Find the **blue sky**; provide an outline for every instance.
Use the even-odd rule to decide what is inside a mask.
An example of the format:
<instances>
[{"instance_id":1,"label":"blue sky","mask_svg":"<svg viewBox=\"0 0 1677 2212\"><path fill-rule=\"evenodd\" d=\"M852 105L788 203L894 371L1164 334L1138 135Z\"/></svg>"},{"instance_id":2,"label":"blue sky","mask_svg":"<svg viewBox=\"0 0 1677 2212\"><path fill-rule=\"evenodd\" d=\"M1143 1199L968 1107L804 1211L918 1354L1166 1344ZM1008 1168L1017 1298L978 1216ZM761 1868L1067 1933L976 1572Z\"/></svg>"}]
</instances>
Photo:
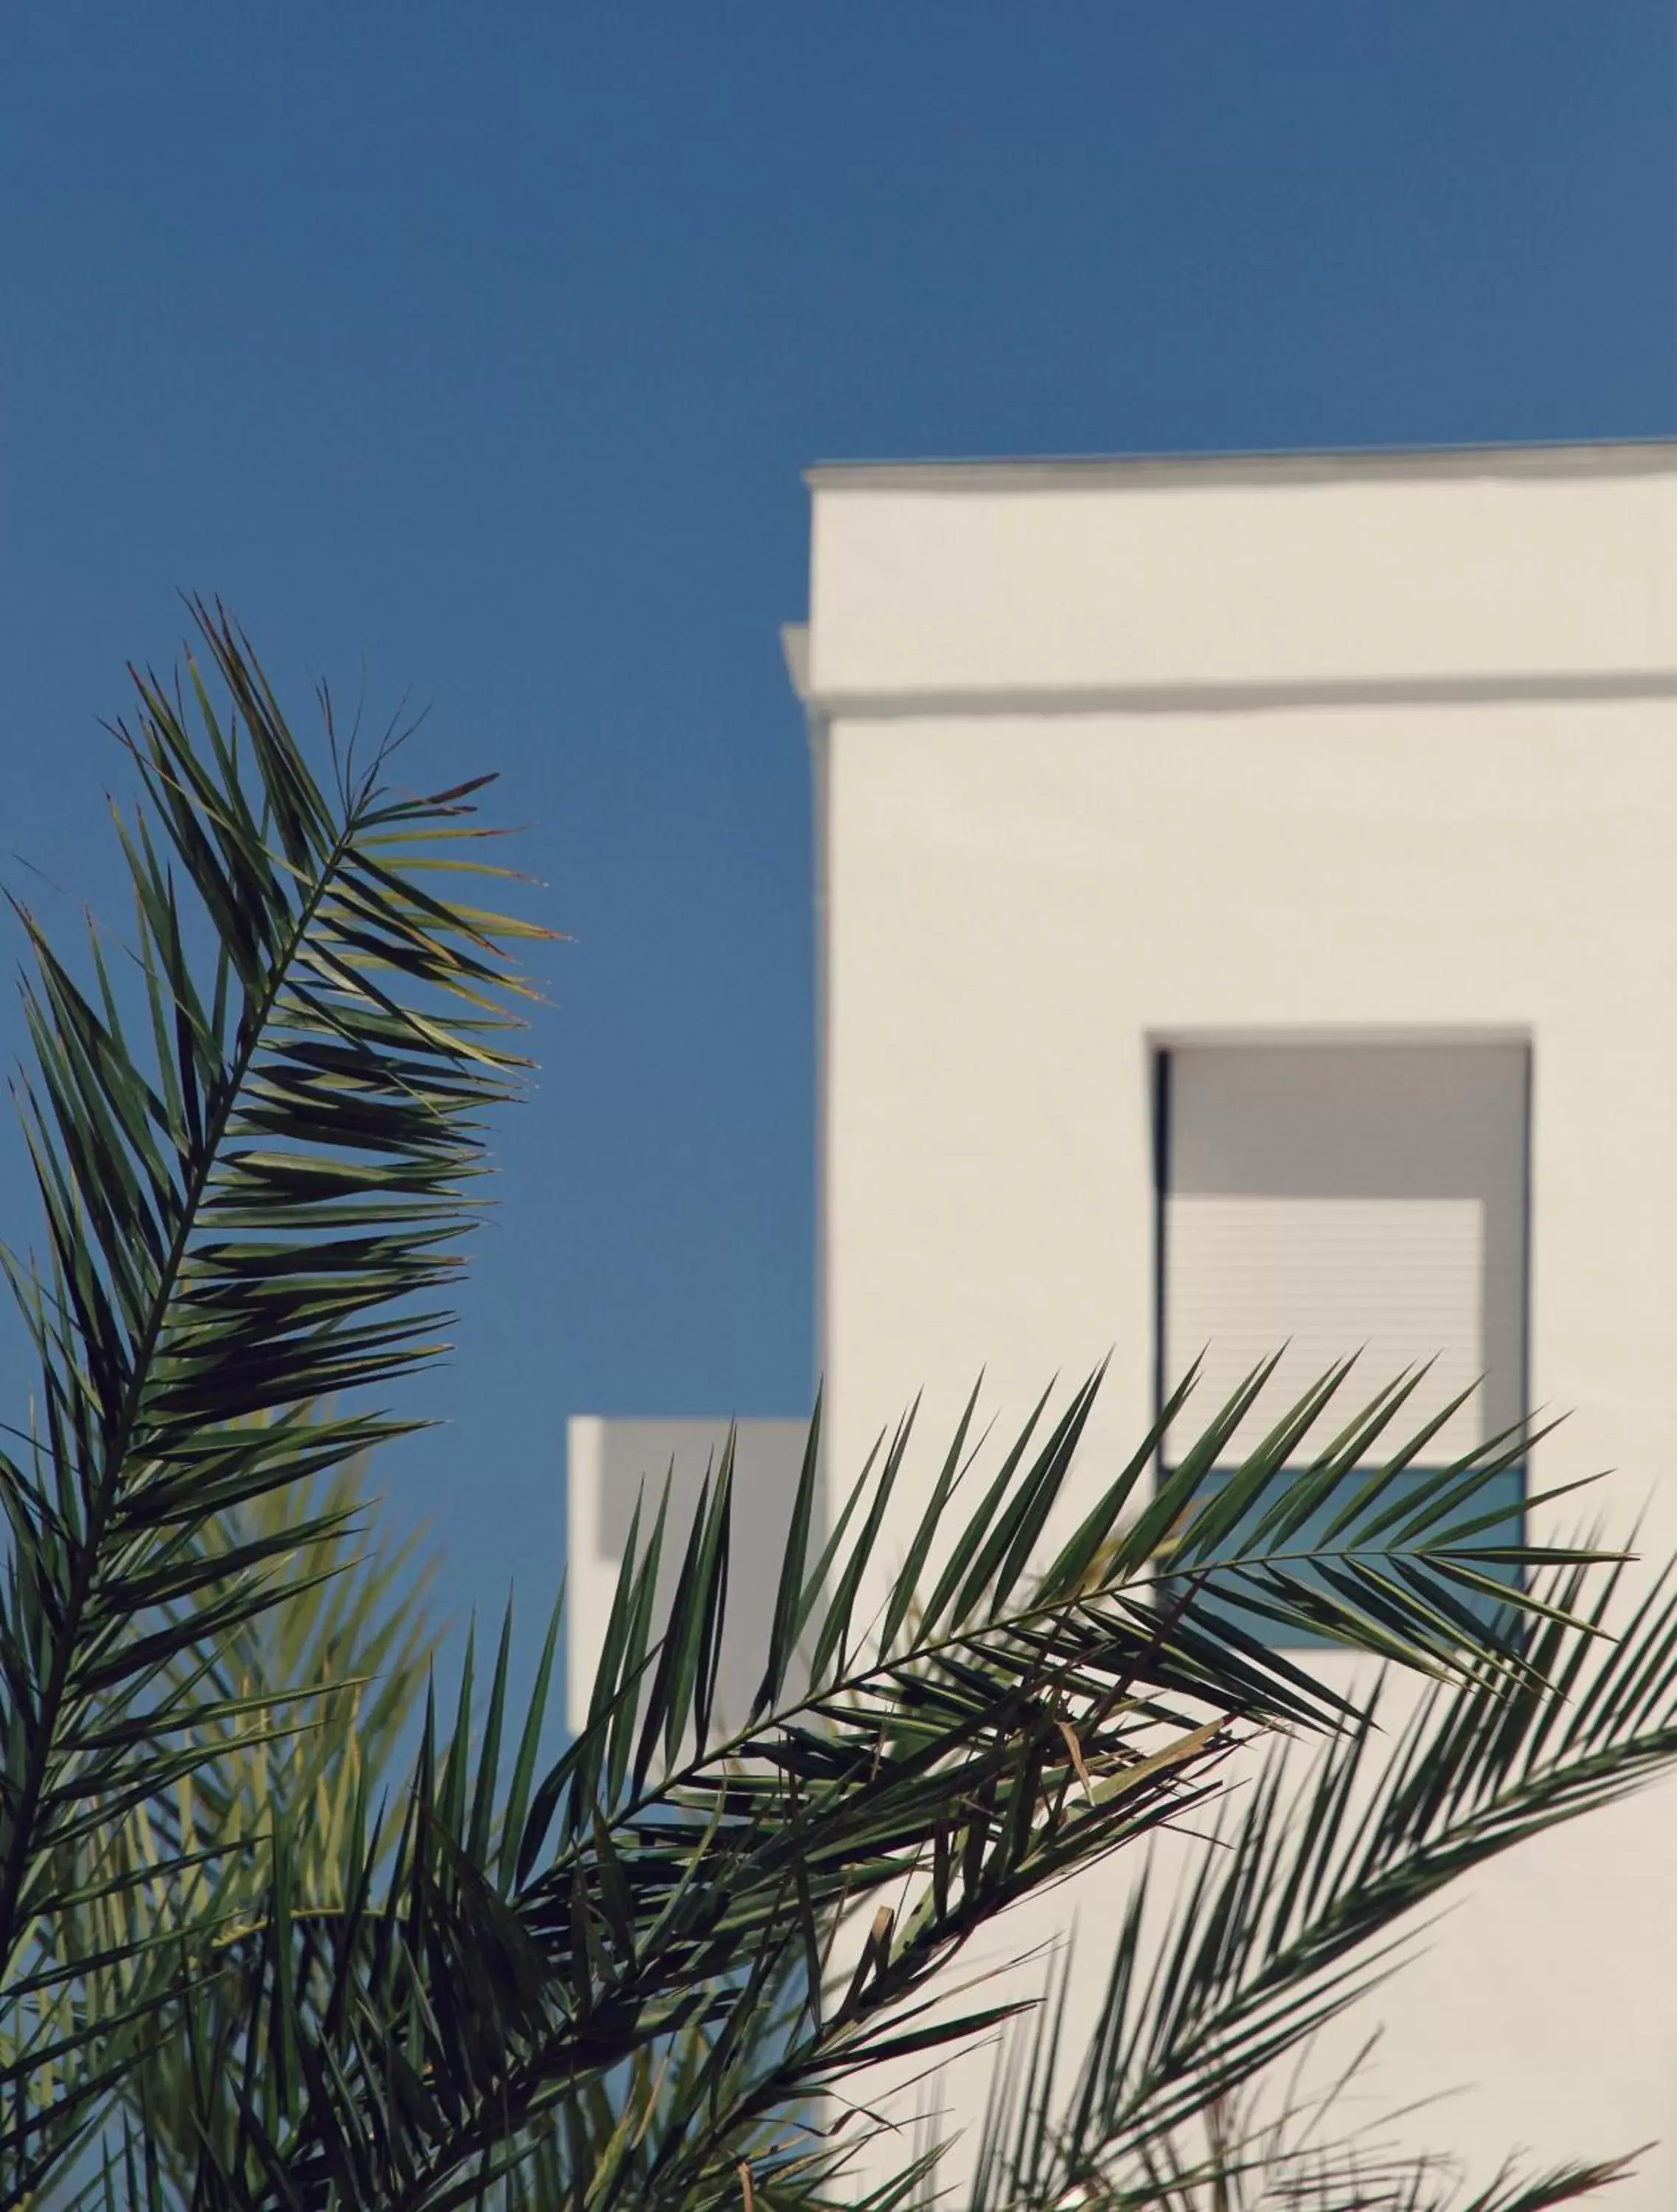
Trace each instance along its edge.
<instances>
[{"instance_id":1,"label":"blue sky","mask_svg":"<svg viewBox=\"0 0 1677 2212\"><path fill-rule=\"evenodd\" d=\"M452 1364L418 1393L447 1425L392 1457L386 1476L401 1519L429 1518L452 1608L497 1607L509 1578L542 1602L561 1571L563 1421L570 1411L799 1413L811 1392L812 1116L807 762L776 635L805 603L805 466L814 459L1648 436L1677 431L1677 13L1668 0L1264 0L1030 8L921 0L910 5L189 7L141 8L8 9L0 19L0 866L115 911L118 891L100 793L121 771L98 721L122 708L124 662L174 652L182 587L225 594L300 707L317 674L381 715L405 696L429 710L417 755L441 781L493 766L550 921L575 939L548 964L540 1091L499 1134L501 1210L481 1242ZM29 1233L20 1147L0 1132L0 1230ZM0 1049L15 1058L20 1025L4 1000ZM0 1335L0 1382L21 1383Z\"/></svg>"}]
</instances>

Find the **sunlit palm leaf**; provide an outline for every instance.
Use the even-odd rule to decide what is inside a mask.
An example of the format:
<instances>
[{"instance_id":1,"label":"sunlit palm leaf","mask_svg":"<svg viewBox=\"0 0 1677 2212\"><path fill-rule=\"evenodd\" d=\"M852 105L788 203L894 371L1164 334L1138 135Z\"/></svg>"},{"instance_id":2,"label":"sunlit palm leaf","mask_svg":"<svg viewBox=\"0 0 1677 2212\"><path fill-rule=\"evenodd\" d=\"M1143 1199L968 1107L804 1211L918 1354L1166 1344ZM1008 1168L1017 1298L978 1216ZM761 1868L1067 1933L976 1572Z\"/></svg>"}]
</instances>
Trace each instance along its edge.
<instances>
[{"instance_id":1,"label":"sunlit palm leaf","mask_svg":"<svg viewBox=\"0 0 1677 2212\"><path fill-rule=\"evenodd\" d=\"M366 1878L339 1923L300 1921L282 1868L252 1972L269 1994L237 2069L211 2067L204 2131L216 2148L197 2186L204 2204L349 2202L435 2208L513 2181L525 2158L559 2160L591 2207L708 2201L747 2160L767 2189L822 2179L821 2154L788 2123L818 2093L887 2058L916 2058L993 2024L1008 2008L979 2000L953 2015L926 2009L940 1971L974 1930L1018 1899L1202 1802L1226 1753L1256 1730L1340 1723L1347 1708L1290 1658L1255 1644L1205 1595L1218 1580L1267 1575L1278 1607L1297 1580L1301 1609L1372 1650L1399 1649L1449 1676L1540 1688L1537 1655L1520 1621L1550 1618L1540 1596L1494 1626L1437 1594L1480 1517L1468 1466L1386 1536L1365 1517L1306 1557L1286 1510L1251 1549L1217 1559L1184 1594L1181 1522L1157 1515L1140 1536L1123 1522L1157 1438L1150 1438L1043 1570L1032 1565L1085 1434L1092 1382L1036 1445L1027 1430L989 1485L951 1521L968 1425L957 1434L876 1628L855 1619L908 1442L898 1433L820 1558L809 1558L817 1449L806 1454L763 1689L746 1726L716 1735L711 1697L724 1603L732 1452L700 1496L660 1638L654 1606L666 1516L632 1530L585 1730L542 1779L524 1755L493 1824L481 1817L491 1751L471 1747L465 1703L452 1740L422 1757L391 1882ZM1252 1463L1283 1508L1314 1474L1279 1472L1311 1423L1287 1419ZM956 1534L930 1595L913 1604L932 1547ZM1342 1563L1344 1596L1302 1581L1325 1560ZM860 1915L866 1939L838 1966L835 1943ZM1214 1437L1243 1417L1247 1390L1213 1422ZM283 2044L269 2048L262 2021L283 2017Z\"/></svg>"},{"instance_id":2,"label":"sunlit palm leaf","mask_svg":"<svg viewBox=\"0 0 1677 2212\"><path fill-rule=\"evenodd\" d=\"M265 1743L224 1726L222 1748L184 1779L173 1799L137 1808L130 1817L131 1847L155 1863L173 1858L183 1869L165 1904L185 1928L197 1919L215 1965L193 1993L197 2035L212 2047L237 2039L249 1998L238 1972L238 1935L265 1910L270 1840L277 1832L293 1838L297 1911L343 1911L349 1869L361 1863L366 1841L355 1829L368 1796L392 1790L411 1749L428 1669L439 1643L427 1603L435 1560L418 1559L416 1538L390 1541L361 1460L324 1477L246 1503L204 1533L208 1548L221 1553L252 1532L292 1532L325 1519L355 1527L356 1559L349 1573L335 1545L316 1540L295 1558L292 1589L283 1602L246 1621L217 1658L214 1677L228 1695L249 1699L273 1688L310 1694L283 1709L299 1723ZM149 2159L172 2187L188 2191L199 2153L190 2052L182 2038L167 2033L155 2040L121 2087L128 2118L142 2128Z\"/></svg>"},{"instance_id":3,"label":"sunlit palm leaf","mask_svg":"<svg viewBox=\"0 0 1677 2212\"><path fill-rule=\"evenodd\" d=\"M1618 1574L1587 1591L1577 1571L1555 1570L1542 1593L1562 1617L1532 1620L1525 1632L1533 1673L1515 1686L1500 1670L1431 1689L1394 1741L1379 1729L1380 1690L1354 1726L1328 1742L1305 1771L1297 1751L1277 1750L1216 1850L1159 1899L1145 1875L1133 1887L1100 2021L1069 2082L1058 2080L1057 2028L1064 1988L1051 1993L1047 2021L1007 2051L998 2079L974 2200L975 2212L1124 2201L1161 2144L1275 2069L1401 1965L1420 1911L1452 1882L1518 1844L1625 1796L1677 1764L1677 1590L1668 1572L1632 1606L1624 1603ZM1579 2168L1594 2188L1602 2173Z\"/></svg>"},{"instance_id":4,"label":"sunlit palm leaf","mask_svg":"<svg viewBox=\"0 0 1677 2212\"><path fill-rule=\"evenodd\" d=\"M184 699L143 674L125 741L142 783L142 805L119 823L135 894L132 945L118 954L94 931L80 984L22 909L33 969L24 999L35 1062L21 1091L46 1227L39 1261L7 1263L39 1363L33 1422L0 1456L9 1557L0 1605L0 2193L15 2194L70 2137L117 2045L86 2012L63 2033L41 1979L58 1968L88 1845L228 1747L275 1726L273 1700L248 1710L223 1678L240 1636L285 1587L279 1562L312 1547L324 1573L343 1518L329 1497L310 1518L279 1530L225 1517L410 1426L368 1398L432 1356L481 1155L481 1115L513 1087L506 940L526 929L450 903L426 889L422 871L456 853L471 785L430 797L399 797L384 784L385 751L363 766L334 750L333 784L316 781L248 651L219 611L196 610L211 683L189 661ZM141 2023L169 1979L154 1960L130 1994ZM213 1525L238 1531L219 1546L202 1540Z\"/></svg>"},{"instance_id":5,"label":"sunlit palm leaf","mask_svg":"<svg viewBox=\"0 0 1677 2212\"><path fill-rule=\"evenodd\" d=\"M1271 1370L1257 1370L1165 1482L1151 1474L1177 1400L1069 1534L1060 1515L1099 1378L979 1480L964 1418L921 1512L901 1522L908 1424L879 1451L826 1543L817 1545L817 1437L805 1455L754 1710L727 1728L715 1709L732 1528L731 1445L685 1531L635 1520L584 1731L543 1771L556 1620L521 1724L512 1725L504 1633L479 1727L469 1657L451 1730L428 1711L410 1784L386 1788L404 1685L382 1691L382 1759L358 1757L343 1671L416 1656L373 1620L332 1613L356 1498L344 1484L306 1486L405 1425L368 1399L429 1356L480 1157L479 1118L513 1084L505 945L521 928L430 895L422 872L455 867L470 789L403 801L345 759L330 792L309 771L251 658L220 614L199 611L220 700L189 671L191 709L144 678L131 744L146 799L123 832L137 898L132 960L94 939L83 988L25 915L37 973L27 1001L38 1062L25 1109L47 1221L41 1264L11 1270L41 1362L34 1424L0 1465L10 1547L0 1612L0 2185L21 2196L111 2113L94 2191L129 2205L435 2211L465 2203L617 2208L906 2203L922 2177L912 2166L860 2200L846 2137L811 2128L812 2100L889 2059L918 2062L1003 2020L1005 2003L934 2008L941 1972L974 1931L1012 1904L1206 1800L1230 1751L1267 1730L1343 1729L1358 1708L1238 1624L1255 1612L1425 1671L1504 1711L1546 1710L1578 1592L1505 1581L1589 1558L1588 1547L1509 1553L1487 1486L1529 1448L1520 1433L1419 1479L1400 1383L1317 1444L1346 1371L1326 1376L1208 1493ZM1334 1936L1289 1927L1302 1987L1333 1987ZM1260 2046L1233 1992L1212 2057ZM660 1558L680 1543L672 1600L658 1612Z\"/></svg>"}]
</instances>

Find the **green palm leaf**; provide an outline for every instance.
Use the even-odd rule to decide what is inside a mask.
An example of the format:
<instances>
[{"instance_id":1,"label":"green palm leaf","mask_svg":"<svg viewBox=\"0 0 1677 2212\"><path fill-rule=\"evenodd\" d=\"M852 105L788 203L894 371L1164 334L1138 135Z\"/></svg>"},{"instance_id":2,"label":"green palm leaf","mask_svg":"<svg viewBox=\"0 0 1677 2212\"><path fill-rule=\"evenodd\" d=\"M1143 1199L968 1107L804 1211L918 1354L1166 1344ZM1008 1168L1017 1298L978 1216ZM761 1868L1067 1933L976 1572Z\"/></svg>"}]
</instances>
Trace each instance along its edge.
<instances>
[{"instance_id":1,"label":"green palm leaf","mask_svg":"<svg viewBox=\"0 0 1677 2212\"><path fill-rule=\"evenodd\" d=\"M1212 1492L1204 1484L1271 1374L1258 1370L1156 1491L1151 1470L1181 1395L1069 1532L1062 1512L1100 1378L1036 1413L984 1479L963 1418L921 1513L901 1519L908 1421L865 1468L835 1531L817 1547L817 1428L805 1456L754 1709L732 1726L716 1710L732 1511L731 1445L682 1532L662 1505L631 1534L586 1727L555 1762L542 1757L556 1619L526 1713L513 1725L504 1631L480 1723L470 1654L451 1727L428 1705L411 1777L389 1786L424 1638L377 1587L342 1579L362 1503L348 1463L409 1426L380 1396L433 1354L481 1160L483 1114L515 1088L507 945L536 932L434 895L427 882L459 869L471 787L404 799L347 754L318 781L227 618L197 610L216 695L190 665L184 697L143 677L130 744L143 798L122 830L136 899L131 958L94 937L79 984L27 914L35 1058L24 1108L46 1223L39 1263L9 1265L41 1370L33 1422L0 1459L9 1544L0 1614L0 2191L36 2191L103 2128L94 2198L156 2208L523 2206L907 2205L931 2154L861 2198L848 2136L815 2124L814 2100L888 2061L919 2063L1006 2020L1005 2002L938 2008L943 1970L999 1912L1213 1796L1230 1753L1277 1729L1326 1734L1330 1765L1368 1725L1364 1711L1241 1625L1255 1613L1420 1670L1499 1714L1544 1714L1599 1624L1577 1616L1591 1547L1505 1547L1486 1487L1529 1447L1522 1432L1418 1480L1401 1382L1342 1419L1346 1370L1324 1377ZM1364 1939L1355 1911L1326 1929L1260 1913L1247 1983L1154 2008L1163 2032L1234 2075L1315 2006ZM1174 2060L1145 2075L1145 2159L1194 2106L1171 2103ZM680 1546L672 1601L659 1612L660 1558Z\"/></svg>"},{"instance_id":2,"label":"green palm leaf","mask_svg":"<svg viewBox=\"0 0 1677 2212\"><path fill-rule=\"evenodd\" d=\"M1618 1571L1588 1590L1580 1570L1554 1569L1540 1593L1554 1613L1530 1618L1524 1631L1531 1670L1515 1685L1498 1668L1430 1688L1394 1741L1378 1725L1390 1686L1378 1686L1355 1724L1328 1741L1303 1772L1298 1750L1279 1747L1194 1877L1158 1899L1145 1873L1131 1893L1099 2021L1068 2084L1060 2080L1057 2028L1046 2023L1005 2055L974 2197L975 2209L1120 2202L1166 2146L1297 2055L1326 2026L1372 1995L1410 1953L1419 1917L1449 1886L1504 1850L1638 1790L1677 1763L1677 1583L1669 1570L1631 1604ZM1049 1992L1048 2022L1059 2021L1064 1987ZM1607 2170L1578 2169L1596 2187ZM1505 2201L1528 2202L1510 2182Z\"/></svg>"},{"instance_id":3,"label":"green palm leaf","mask_svg":"<svg viewBox=\"0 0 1677 2212\"><path fill-rule=\"evenodd\" d=\"M237 2039L249 1997L236 1971L239 1931L254 1924L265 1909L270 1851L276 1834L292 1839L296 1911L342 1911L365 1841L355 1827L368 1800L392 1788L408 1755L438 1640L428 1608L435 1561L418 1559L416 1537L385 1542L380 1507L369 1494L365 1459L246 1504L204 1533L207 1548L222 1554L253 1532L294 1533L325 1520L355 1526L360 1555L348 1572L335 1542L317 1538L295 1553L285 1601L246 1621L216 1658L214 1678L228 1696L252 1705L276 1692L296 1723L264 1741L236 1726L222 1729L222 1748L192 1771L168 1800L149 1802L130 1815L122 1842L131 1858L180 1869L170 1895L148 1899L173 1917L180 1935L176 1963L191 1933L209 1963L192 1995L197 2037L212 2048ZM173 2189L188 2194L200 2152L190 2051L179 2036L156 2037L121 2084L127 2119L142 2128L153 2169ZM72 1948L83 1958L99 1948L91 1929Z\"/></svg>"},{"instance_id":4,"label":"green palm leaf","mask_svg":"<svg viewBox=\"0 0 1677 2212\"><path fill-rule=\"evenodd\" d=\"M252 656L222 612L195 609L210 675L189 660L184 696L139 674L135 720L119 731L141 780L140 807L119 824L134 893L133 943L119 957L93 932L84 987L20 908L33 964L24 1001L35 1062L21 1091L45 1220L40 1259L7 1266L39 1364L33 1422L0 1455L9 1558L0 1602L0 2191L19 2193L71 2144L116 2047L85 2008L69 2026L41 1992L62 1969L89 1844L243 1739L290 1723L244 1705L225 1679L240 1635L289 1587L280 1566L301 1549L327 1574L347 1524L340 1499L279 1530L240 1513L411 1426L370 1397L432 1358L481 1160L481 1116L516 1087L507 940L531 930L439 898L424 872L456 859L471 787L410 799L385 786L387 748L363 765L333 744L333 782L316 781ZM172 1978L155 1960L127 1996L139 2033ZM146 1871L147 1894L168 1887L167 1867ZM137 1872L112 1894L138 1896Z\"/></svg>"},{"instance_id":5,"label":"green palm leaf","mask_svg":"<svg viewBox=\"0 0 1677 2212\"><path fill-rule=\"evenodd\" d=\"M482 1814L500 1738L473 1747L467 1695L447 1742L428 1731L389 1880L376 1880L369 1850L343 1916L299 1917L292 1870L278 1863L259 1941L249 1950L246 2039L207 2062L201 2133L215 2151L194 2183L204 2204L357 2203L432 2209L521 2188L527 2160L564 2173L592 2206L690 2203L734 2188L742 2157L767 2189L808 2193L842 2171L799 2124L813 2097L885 2060L920 2059L997 2023L1012 2008L979 2002L952 2016L927 2010L941 1972L972 1933L1013 1902L1205 1802L1233 1747L1275 1727L1336 1729L1355 1713L1292 1660L1254 1642L1206 1597L1218 1577L1267 1575L1279 1607L1304 1565L1341 1565L1344 1595L1297 1584L1300 1606L1375 1650L1396 1646L1446 1679L1543 1698L1542 1652L1526 1624L1565 1628L1565 1610L1536 1590L1494 1622L1451 1607L1426 1585L1470 1545L1478 1518L1471 1466L1383 1537L1363 1518L1305 1559L1289 1510L1245 1551L1223 1552L1182 1591L1181 1526L1155 1516L1156 1534L1121 1524L1154 1443L1147 1441L1041 1574L1030 1566L1072 1468L1094 1397L1091 1381L1035 1445L1030 1428L953 1525L948 1504L965 1464L963 1423L875 1627L855 1618L908 1439L901 1431L859 1489L840 1532L811 1563L807 1499L795 1503L765 1684L744 1726L717 1734L711 1694L724 1604L732 1456L726 1452L694 1511L661 1638L653 1607L667 1513L631 1534L586 1729L541 1779L525 1754L494 1820ZM1315 1477L1277 1471L1303 1431L1289 1418L1253 1463L1282 1504ZM954 1543L930 1598L913 1606L936 1525ZM504 1707L504 1660L491 1683L490 1712Z\"/></svg>"}]
</instances>

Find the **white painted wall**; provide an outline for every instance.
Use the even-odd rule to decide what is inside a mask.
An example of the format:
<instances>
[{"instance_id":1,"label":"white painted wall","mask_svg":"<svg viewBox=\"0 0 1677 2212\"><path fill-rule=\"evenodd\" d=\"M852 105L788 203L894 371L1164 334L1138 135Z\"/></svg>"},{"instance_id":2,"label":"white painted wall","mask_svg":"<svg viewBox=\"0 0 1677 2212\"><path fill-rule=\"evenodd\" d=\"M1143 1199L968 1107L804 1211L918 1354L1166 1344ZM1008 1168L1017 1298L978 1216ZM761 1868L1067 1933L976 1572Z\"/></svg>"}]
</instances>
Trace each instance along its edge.
<instances>
[{"instance_id":1,"label":"white painted wall","mask_svg":"<svg viewBox=\"0 0 1677 2212\"><path fill-rule=\"evenodd\" d=\"M1313 1034L1520 1038L1533 1049L1530 1360L1535 1400L1572 1414L1537 1462L1541 1482L1611 1468L1599 1497L1621 1528L1641 1508L1649 1555L1677 1550L1672 1402L1677 1365L1677 450L1642 448L1283 461L817 471L810 634L799 645L817 769L823 924L820 1299L831 1480L848 1480L879 1428L923 1389L922 1484L981 1364L986 1408L1017 1421L1053 1373L1074 1378L1116 1348L1085 1462L1091 1481L1148 1425L1155 1342L1149 1063L1157 1041ZM1472 2084L1414 2130L1471 2153L1484 2179L1519 2144L1553 2155L1614 2151L1677 2132L1677 1889L1667 1872L1677 1799L1668 1790L1530 1847L1486 1875L1382 2008L1389 2028L1378 2083L1391 2102ZM1663 2202L1677 2179L1669 2144L1622 2202ZM1065 1919L1065 1897L1017 1931L1020 1943ZM1084 1928L1111 1926L1111 1910L1085 1893Z\"/></svg>"},{"instance_id":2,"label":"white painted wall","mask_svg":"<svg viewBox=\"0 0 1677 2212\"><path fill-rule=\"evenodd\" d=\"M1030 694L1062 701L1113 687L1486 680L1668 677L1677 610L1669 451L1630 445L1410 454L837 469L816 471L808 688L828 709L915 696Z\"/></svg>"}]
</instances>

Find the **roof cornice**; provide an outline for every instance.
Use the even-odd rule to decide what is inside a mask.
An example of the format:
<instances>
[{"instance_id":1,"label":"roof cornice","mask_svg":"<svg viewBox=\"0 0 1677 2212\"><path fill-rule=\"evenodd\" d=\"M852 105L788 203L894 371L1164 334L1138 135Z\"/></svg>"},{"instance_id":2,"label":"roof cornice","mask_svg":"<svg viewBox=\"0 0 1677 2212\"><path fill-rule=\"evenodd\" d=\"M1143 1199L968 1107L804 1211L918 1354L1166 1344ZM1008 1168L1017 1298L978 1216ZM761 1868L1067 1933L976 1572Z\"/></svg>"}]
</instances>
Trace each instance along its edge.
<instances>
[{"instance_id":1,"label":"roof cornice","mask_svg":"<svg viewBox=\"0 0 1677 2212\"><path fill-rule=\"evenodd\" d=\"M829 462L817 464L805 472L805 482L816 491L848 491L886 488L939 492L1060 489L1247 483L1309 483L1397 477L1458 478L1500 477L1631 476L1677 472L1677 440L1625 440L1413 447L1285 450L1230 453Z\"/></svg>"}]
</instances>

